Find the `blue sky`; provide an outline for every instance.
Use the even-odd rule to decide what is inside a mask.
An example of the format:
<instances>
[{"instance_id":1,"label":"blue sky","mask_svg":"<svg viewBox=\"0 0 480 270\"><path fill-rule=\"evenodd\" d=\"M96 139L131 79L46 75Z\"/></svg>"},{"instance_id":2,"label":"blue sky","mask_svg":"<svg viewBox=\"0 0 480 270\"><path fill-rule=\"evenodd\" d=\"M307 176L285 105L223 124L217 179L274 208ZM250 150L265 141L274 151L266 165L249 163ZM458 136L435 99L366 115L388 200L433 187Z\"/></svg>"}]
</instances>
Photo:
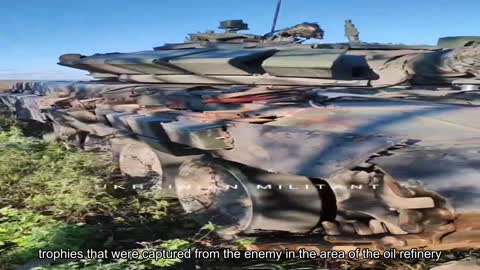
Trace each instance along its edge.
<instances>
[{"instance_id":1,"label":"blue sky","mask_svg":"<svg viewBox=\"0 0 480 270\"><path fill-rule=\"evenodd\" d=\"M187 33L216 29L220 20L231 19L244 19L249 25L252 33L266 33L270 29L276 0L103 0L2 0L0 6L2 10L0 25L0 79L64 79L81 78L85 72L55 65L59 55L66 53L92 54L98 52L125 52L149 49L167 42L182 42ZM346 41L343 35L343 23L346 18L350 18L359 27L361 41L425 44L435 44L438 37L450 35L480 35L479 0L298 0L284 0L278 23L279 27L285 27L306 21L319 23L326 32L324 42Z\"/></svg>"}]
</instances>

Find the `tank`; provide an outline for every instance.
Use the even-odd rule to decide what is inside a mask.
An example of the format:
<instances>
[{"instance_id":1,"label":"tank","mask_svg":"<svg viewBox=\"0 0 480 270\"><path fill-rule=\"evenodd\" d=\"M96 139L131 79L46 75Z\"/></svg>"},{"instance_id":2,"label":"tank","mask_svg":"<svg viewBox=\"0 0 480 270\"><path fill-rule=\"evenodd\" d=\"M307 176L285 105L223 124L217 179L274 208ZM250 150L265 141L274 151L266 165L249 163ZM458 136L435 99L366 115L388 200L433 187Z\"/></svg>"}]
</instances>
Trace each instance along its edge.
<instances>
[{"instance_id":1,"label":"tank","mask_svg":"<svg viewBox=\"0 0 480 270\"><path fill-rule=\"evenodd\" d=\"M310 41L323 38L324 32L318 24L306 23L260 35L240 33L249 26L241 20L228 20L219 25L224 32L191 33L184 43L167 44L142 52L96 54L89 56L68 53L59 57L59 65L88 71L93 78L89 81L30 81L14 83L9 93L0 94L0 101L18 118L41 122L51 127L50 138L71 140L84 150L100 144L109 146L122 172L133 179L131 189L152 191L177 198L185 211L202 224L211 222L219 226L218 235L228 239L249 235L302 235L300 242L304 246L314 245L331 248L335 246L422 247L433 245L439 249L480 247L480 181L480 119L479 98L480 54L479 37L442 37L437 46L369 43L360 41L360 32L350 20L345 21L345 32L348 42L329 44ZM275 244L264 242L263 247Z\"/></svg>"}]
</instances>

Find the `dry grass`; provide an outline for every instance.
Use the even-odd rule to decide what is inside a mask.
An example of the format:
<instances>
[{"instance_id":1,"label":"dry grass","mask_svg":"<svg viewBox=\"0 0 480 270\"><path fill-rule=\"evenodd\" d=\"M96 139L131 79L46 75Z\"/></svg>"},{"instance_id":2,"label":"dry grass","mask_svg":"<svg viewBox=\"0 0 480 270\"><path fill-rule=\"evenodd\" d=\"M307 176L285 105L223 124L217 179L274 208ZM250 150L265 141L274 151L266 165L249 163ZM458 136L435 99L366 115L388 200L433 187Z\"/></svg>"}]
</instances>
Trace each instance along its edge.
<instances>
[{"instance_id":1,"label":"dry grass","mask_svg":"<svg viewBox=\"0 0 480 270\"><path fill-rule=\"evenodd\" d=\"M11 89L11 86L16 82L18 81L10 80L0 80L0 93L5 92L6 92Z\"/></svg>"}]
</instances>

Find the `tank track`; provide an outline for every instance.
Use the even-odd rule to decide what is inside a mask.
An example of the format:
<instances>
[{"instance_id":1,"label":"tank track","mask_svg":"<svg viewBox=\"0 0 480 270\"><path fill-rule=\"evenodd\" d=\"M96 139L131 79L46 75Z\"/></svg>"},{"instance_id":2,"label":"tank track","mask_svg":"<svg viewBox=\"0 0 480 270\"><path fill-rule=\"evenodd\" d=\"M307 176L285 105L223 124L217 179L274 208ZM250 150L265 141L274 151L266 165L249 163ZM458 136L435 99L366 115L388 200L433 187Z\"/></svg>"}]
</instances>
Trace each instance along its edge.
<instances>
[{"instance_id":1,"label":"tank track","mask_svg":"<svg viewBox=\"0 0 480 270\"><path fill-rule=\"evenodd\" d=\"M333 189L337 199L338 213L336 220L332 221L323 221L314 233L307 236L303 235L291 236L280 239L264 239L248 248L252 250L297 250L302 249L318 251L327 250L350 250L358 248L366 248L372 250L383 250L394 248L398 250L416 249L439 250L464 250L480 248L480 212L464 212L456 213L447 200L438 194L429 190L419 182L399 183L387 173L369 160L352 170L341 173L330 179L329 183L334 185ZM374 157L393 154L396 150L408 147L412 143L403 142L374 155ZM368 196L358 190L346 189L349 185L357 186L374 185L378 187ZM384 206L376 208L371 205L377 205Z\"/></svg>"}]
</instances>

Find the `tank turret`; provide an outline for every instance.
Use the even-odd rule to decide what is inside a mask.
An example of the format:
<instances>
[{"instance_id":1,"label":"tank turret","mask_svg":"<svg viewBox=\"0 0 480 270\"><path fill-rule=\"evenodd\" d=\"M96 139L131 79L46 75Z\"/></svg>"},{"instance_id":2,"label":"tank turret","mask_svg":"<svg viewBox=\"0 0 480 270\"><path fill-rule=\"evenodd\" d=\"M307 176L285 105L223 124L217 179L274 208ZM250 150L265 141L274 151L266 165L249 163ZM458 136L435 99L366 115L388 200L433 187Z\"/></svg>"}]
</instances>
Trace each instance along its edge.
<instances>
[{"instance_id":1,"label":"tank turret","mask_svg":"<svg viewBox=\"0 0 480 270\"><path fill-rule=\"evenodd\" d=\"M478 58L478 46L472 37L440 39L438 46L401 45L360 42L358 30L350 19L345 22L345 33L350 42L329 44L324 43L302 44L309 39L323 39L324 30L316 23L304 23L271 32L264 35L245 34L238 31L248 30L248 25L241 20L230 20L219 23L223 33L208 32L192 34L184 44L167 44L150 51L127 53L113 53L84 56L70 54L60 57L59 64L90 71L93 76L100 79L114 79L126 82L203 84L235 84L328 86L343 85L366 87L385 87L395 85L448 84L457 79L474 79L478 73L477 62L469 60Z\"/></svg>"}]
</instances>

